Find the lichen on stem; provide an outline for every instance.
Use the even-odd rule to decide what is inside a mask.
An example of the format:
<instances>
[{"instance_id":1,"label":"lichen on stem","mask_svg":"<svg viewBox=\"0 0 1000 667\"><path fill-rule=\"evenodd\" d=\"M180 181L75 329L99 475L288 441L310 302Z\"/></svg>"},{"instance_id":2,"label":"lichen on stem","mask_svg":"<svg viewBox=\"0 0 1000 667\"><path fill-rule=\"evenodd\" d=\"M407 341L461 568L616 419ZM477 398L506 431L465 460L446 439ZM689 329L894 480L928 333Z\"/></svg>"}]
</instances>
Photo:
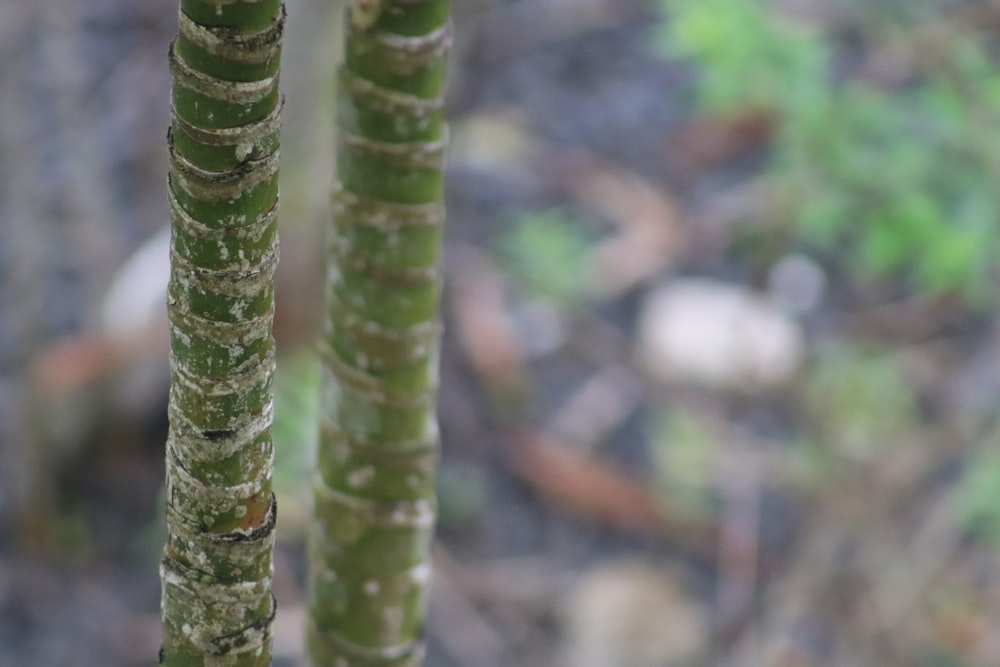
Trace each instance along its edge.
<instances>
[{"instance_id":1,"label":"lichen on stem","mask_svg":"<svg viewBox=\"0 0 1000 667\"><path fill-rule=\"evenodd\" d=\"M435 411L439 328L440 275L439 260L444 219L443 172L447 137L443 117L446 56L452 39L449 0L354 1L349 12L344 61L338 71L337 174L331 227L328 234L327 327L321 345L323 384L321 436L315 483L315 520L310 541L310 615L306 638L313 667L416 667L423 659L422 629L430 576L429 553L435 516L434 477L439 448Z\"/></svg>"},{"instance_id":2,"label":"lichen on stem","mask_svg":"<svg viewBox=\"0 0 1000 667\"><path fill-rule=\"evenodd\" d=\"M273 277L278 257L276 232L278 152L281 103L277 80L285 12L280 0L181 0L178 36L168 52L173 81L169 192L172 225L171 274L168 290L172 379L168 410L170 425L167 443L167 540L161 565L163 640L159 663L173 667L264 667L270 664L271 623L276 609L270 586L276 507L271 489L274 347L272 329L274 306Z\"/></svg>"}]
</instances>

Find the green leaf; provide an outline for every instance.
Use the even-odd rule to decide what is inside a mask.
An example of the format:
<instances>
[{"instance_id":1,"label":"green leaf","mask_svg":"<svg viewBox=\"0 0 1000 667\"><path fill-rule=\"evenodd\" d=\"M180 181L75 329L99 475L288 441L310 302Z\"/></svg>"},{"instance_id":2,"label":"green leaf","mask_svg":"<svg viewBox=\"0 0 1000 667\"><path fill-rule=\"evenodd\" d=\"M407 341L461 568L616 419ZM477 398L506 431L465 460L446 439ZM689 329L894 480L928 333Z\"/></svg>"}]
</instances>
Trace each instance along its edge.
<instances>
[{"instance_id":1,"label":"green leaf","mask_svg":"<svg viewBox=\"0 0 1000 667\"><path fill-rule=\"evenodd\" d=\"M1000 543L1000 454L988 448L982 448L971 456L966 469L966 473L958 492L958 501L961 519L967 529Z\"/></svg>"},{"instance_id":2,"label":"green leaf","mask_svg":"<svg viewBox=\"0 0 1000 667\"><path fill-rule=\"evenodd\" d=\"M507 234L499 239L499 248L504 267L520 286L532 295L550 300L563 307L571 308L585 301L590 285L589 259L592 244L581 220L575 220L559 209L540 212L522 214Z\"/></svg>"}]
</instances>

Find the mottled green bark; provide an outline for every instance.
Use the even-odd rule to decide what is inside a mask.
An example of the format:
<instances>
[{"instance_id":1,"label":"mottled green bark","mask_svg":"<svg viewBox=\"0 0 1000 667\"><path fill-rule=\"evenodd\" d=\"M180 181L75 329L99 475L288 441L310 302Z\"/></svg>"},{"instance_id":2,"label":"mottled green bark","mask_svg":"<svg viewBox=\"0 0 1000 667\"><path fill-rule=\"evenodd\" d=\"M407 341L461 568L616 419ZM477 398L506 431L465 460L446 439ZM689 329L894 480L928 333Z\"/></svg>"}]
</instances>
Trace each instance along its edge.
<instances>
[{"instance_id":1,"label":"mottled green bark","mask_svg":"<svg viewBox=\"0 0 1000 667\"><path fill-rule=\"evenodd\" d=\"M172 382L169 404L170 430L167 445L167 541L161 567L164 640L159 663L173 667L262 667L270 665L270 630L275 608L271 588L273 535L276 509L271 489L272 451L273 275L277 260L276 224L279 115L278 71L284 12L281 0L181 0L178 37L171 46L169 58L173 82L169 193L172 224L171 275L168 291Z\"/></svg>"},{"instance_id":2,"label":"mottled green bark","mask_svg":"<svg viewBox=\"0 0 1000 667\"><path fill-rule=\"evenodd\" d=\"M444 215L442 174L446 141L443 114L445 67L451 35L448 0L357 0L347 25L345 60L339 71L337 174L333 221L329 236L328 325L323 343L324 375L323 419L315 489L316 522L310 544L310 614L308 646L314 667L376 667L420 665L423 655L422 626L430 575L429 550L434 524L434 477L438 448L435 404L439 326L437 315L440 293L439 256Z\"/></svg>"}]
</instances>

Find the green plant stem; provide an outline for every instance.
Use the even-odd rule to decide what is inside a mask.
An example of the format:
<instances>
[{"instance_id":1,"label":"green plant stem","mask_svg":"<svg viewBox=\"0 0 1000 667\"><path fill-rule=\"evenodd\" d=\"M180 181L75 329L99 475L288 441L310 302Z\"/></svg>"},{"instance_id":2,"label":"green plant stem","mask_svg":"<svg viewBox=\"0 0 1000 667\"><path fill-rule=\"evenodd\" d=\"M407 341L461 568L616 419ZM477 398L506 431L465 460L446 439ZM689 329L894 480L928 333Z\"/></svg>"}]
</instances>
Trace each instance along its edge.
<instances>
[{"instance_id":1,"label":"green plant stem","mask_svg":"<svg viewBox=\"0 0 1000 667\"><path fill-rule=\"evenodd\" d=\"M423 657L422 627L430 573L429 552L435 515L434 478L439 445L435 410L439 329L437 313L440 296L439 255L444 218L443 171L446 140L443 113L445 69L451 31L448 0L385 0L377 13L356 14L347 24L345 61L339 70L337 176L333 221L329 236L328 325L321 348L324 361L322 421L315 493L316 520L311 538L309 652L315 667L419 666Z\"/></svg>"},{"instance_id":2,"label":"green plant stem","mask_svg":"<svg viewBox=\"0 0 1000 667\"><path fill-rule=\"evenodd\" d=\"M271 591L272 553L276 509L271 488L272 465L273 275L277 260L276 217L280 99L278 77L284 11L281 0L181 0L178 36L170 48L173 114L169 138L171 165L169 187L172 226L171 275L168 291L172 383L169 404L170 428L167 445L167 540L161 567L164 640L159 663L173 667L264 667L271 664L270 639L275 606Z\"/></svg>"}]
</instances>

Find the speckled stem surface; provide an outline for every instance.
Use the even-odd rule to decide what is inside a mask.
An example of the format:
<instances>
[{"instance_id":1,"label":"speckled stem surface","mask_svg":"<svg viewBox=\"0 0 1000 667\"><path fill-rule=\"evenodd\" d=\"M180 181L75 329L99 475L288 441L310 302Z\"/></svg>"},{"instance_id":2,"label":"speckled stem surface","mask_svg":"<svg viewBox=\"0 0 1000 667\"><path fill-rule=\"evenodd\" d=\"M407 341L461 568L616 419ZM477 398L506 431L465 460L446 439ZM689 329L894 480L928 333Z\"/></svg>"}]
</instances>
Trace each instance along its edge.
<instances>
[{"instance_id":1,"label":"speckled stem surface","mask_svg":"<svg viewBox=\"0 0 1000 667\"><path fill-rule=\"evenodd\" d=\"M423 659L422 628L430 576L429 553L435 517L434 478L439 446L435 407L439 332L438 311L440 296L439 256L444 220L443 181L446 141L443 108L446 59L452 37L448 0L383 0L376 4L355 0L355 14L347 19L346 56L338 72L338 113L337 179L329 241L327 330L321 345L324 363L321 437L315 484L315 521L310 543L310 613L306 639L313 667L414 667Z\"/></svg>"},{"instance_id":2,"label":"speckled stem surface","mask_svg":"<svg viewBox=\"0 0 1000 667\"><path fill-rule=\"evenodd\" d=\"M172 225L171 276L168 291L172 383L168 407L170 426L167 444L167 541L161 566L163 642L159 663L171 667L264 667L271 664L271 626L276 606L271 591L272 553L276 508L271 488L272 466L273 276L277 261L276 217L280 100L278 77L284 11L281 0L181 0L178 36L170 47L169 60L173 81L169 192Z\"/></svg>"}]
</instances>

